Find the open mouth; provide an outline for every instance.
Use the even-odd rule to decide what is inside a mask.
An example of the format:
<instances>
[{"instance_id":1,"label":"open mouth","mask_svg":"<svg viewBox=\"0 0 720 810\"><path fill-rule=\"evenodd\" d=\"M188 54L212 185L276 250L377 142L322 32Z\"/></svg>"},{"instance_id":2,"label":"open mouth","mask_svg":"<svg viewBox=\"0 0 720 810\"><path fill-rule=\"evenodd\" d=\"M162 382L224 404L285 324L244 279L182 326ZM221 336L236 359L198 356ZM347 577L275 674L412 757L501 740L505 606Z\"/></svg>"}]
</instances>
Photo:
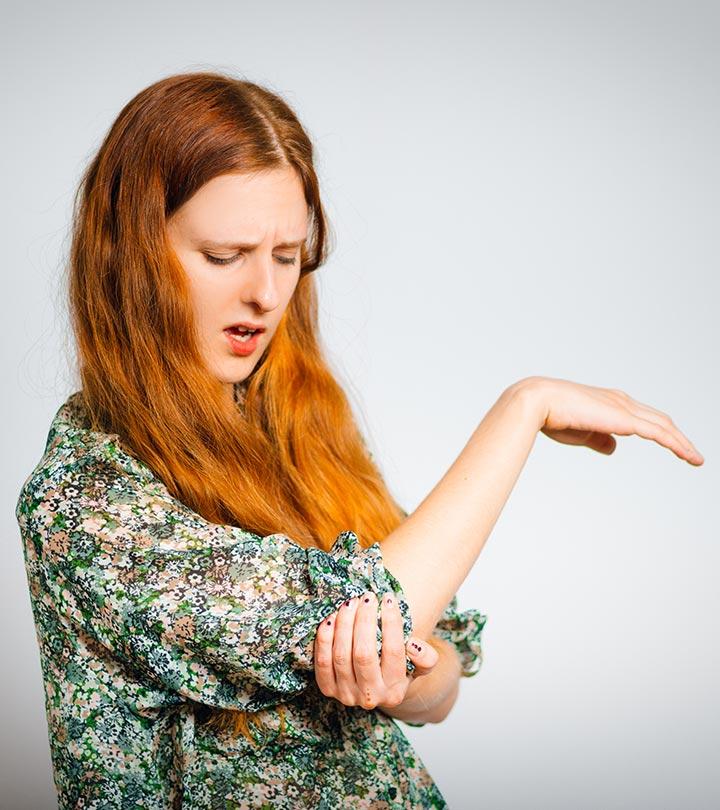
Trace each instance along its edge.
<instances>
[{"instance_id":1,"label":"open mouth","mask_svg":"<svg viewBox=\"0 0 720 810\"><path fill-rule=\"evenodd\" d=\"M246 343L250 341L254 335L258 334L260 330L252 330L239 327L229 327L223 331L225 331L235 340L242 343Z\"/></svg>"}]
</instances>

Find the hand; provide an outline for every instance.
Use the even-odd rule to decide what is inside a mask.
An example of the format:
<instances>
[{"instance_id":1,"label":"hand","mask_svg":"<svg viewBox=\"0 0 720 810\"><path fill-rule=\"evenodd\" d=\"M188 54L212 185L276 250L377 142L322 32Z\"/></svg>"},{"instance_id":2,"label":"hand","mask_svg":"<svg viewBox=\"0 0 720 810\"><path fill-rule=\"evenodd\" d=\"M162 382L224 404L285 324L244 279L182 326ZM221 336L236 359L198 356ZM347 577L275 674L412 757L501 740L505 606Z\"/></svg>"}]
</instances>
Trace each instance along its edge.
<instances>
[{"instance_id":1,"label":"hand","mask_svg":"<svg viewBox=\"0 0 720 810\"><path fill-rule=\"evenodd\" d=\"M603 454L613 454L617 442L611 434L642 436L668 448L680 458L698 466L704 462L703 457L688 438L681 432L667 414L646 404L637 401L621 390L596 387L548 377L529 377L520 381L518 385L536 396L540 413L541 431L551 439L571 445L583 445Z\"/></svg>"},{"instance_id":2,"label":"hand","mask_svg":"<svg viewBox=\"0 0 720 810\"><path fill-rule=\"evenodd\" d=\"M382 648L378 657L376 640L378 600L374 592L370 591L345 603L335 612L326 617L318 627L314 650L315 676L320 690L326 697L334 697L346 706L360 706L368 710L381 706L398 706L404 699L409 686L415 678L428 674L439 660L439 654L431 645L412 637L405 646L403 639L403 621L396 596L390 592L384 594L381 610ZM413 674L406 671L406 653L417 667Z\"/></svg>"}]
</instances>

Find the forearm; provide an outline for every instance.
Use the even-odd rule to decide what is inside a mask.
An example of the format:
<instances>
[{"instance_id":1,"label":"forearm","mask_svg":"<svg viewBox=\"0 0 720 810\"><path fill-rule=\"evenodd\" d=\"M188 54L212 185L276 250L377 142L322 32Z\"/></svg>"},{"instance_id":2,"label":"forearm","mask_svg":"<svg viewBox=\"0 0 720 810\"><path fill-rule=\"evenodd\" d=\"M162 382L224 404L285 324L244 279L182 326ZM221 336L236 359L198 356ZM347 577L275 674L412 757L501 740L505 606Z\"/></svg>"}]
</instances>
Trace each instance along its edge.
<instances>
[{"instance_id":1,"label":"forearm","mask_svg":"<svg viewBox=\"0 0 720 810\"><path fill-rule=\"evenodd\" d=\"M439 660L433 669L429 674L419 677L410 684L403 702L395 707L378 707L386 714L397 719L414 723L439 722L445 718L457 699L462 668L460 659L454 646L448 641L433 635L430 640L426 639L425 643L431 643L439 653Z\"/></svg>"},{"instance_id":2,"label":"forearm","mask_svg":"<svg viewBox=\"0 0 720 810\"><path fill-rule=\"evenodd\" d=\"M527 459L540 427L540 407L531 386L522 381L506 389L488 412L448 471L418 507L389 535L380 543L386 568L400 581L413 621L413 635L427 639L445 607L472 569Z\"/></svg>"}]
</instances>

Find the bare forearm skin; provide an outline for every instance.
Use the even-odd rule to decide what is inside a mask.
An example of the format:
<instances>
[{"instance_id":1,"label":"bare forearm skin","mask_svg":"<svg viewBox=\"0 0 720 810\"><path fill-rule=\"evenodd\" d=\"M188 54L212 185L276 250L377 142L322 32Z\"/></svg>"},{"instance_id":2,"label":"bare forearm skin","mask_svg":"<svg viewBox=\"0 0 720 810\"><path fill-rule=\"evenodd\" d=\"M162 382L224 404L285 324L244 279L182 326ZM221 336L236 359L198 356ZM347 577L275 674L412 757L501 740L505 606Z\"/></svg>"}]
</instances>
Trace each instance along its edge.
<instances>
[{"instance_id":1,"label":"bare forearm skin","mask_svg":"<svg viewBox=\"0 0 720 810\"><path fill-rule=\"evenodd\" d=\"M460 658L455 648L450 642L433 635L427 643L431 643L439 653L439 660L431 672L413 681L408 688L405 698L401 704L391 708L379 707L388 716L412 723L438 723L445 719L456 701L459 693L459 684L462 668Z\"/></svg>"},{"instance_id":2,"label":"bare forearm skin","mask_svg":"<svg viewBox=\"0 0 720 810\"><path fill-rule=\"evenodd\" d=\"M457 458L439 482L403 523L380 542L385 566L400 582L412 617L414 637L428 639L444 610L474 565L509 496L534 444L538 432L542 426L542 406L531 384L522 379L505 390L480 423ZM431 677L431 673L418 679L418 684Z\"/></svg>"}]
</instances>

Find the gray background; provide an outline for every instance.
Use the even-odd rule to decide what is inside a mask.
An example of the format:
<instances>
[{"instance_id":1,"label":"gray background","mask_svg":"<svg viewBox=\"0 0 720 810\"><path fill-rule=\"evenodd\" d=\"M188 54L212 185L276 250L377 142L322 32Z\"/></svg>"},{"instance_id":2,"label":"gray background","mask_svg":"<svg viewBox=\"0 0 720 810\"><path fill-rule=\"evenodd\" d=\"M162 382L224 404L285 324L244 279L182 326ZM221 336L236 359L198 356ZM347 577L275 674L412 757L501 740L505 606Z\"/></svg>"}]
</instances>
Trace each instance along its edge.
<instances>
[{"instance_id":1,"label":"gray background","mask_svg":"<svg viewBox=\"0 0 720 810\"><path fill-rule=\"evenodd\" d=\"M14 509L20 486L40 458L51 417L75 384L60 275L67 251L70 204L81 171L123 105L143 87L170 73L198 69L226 69L280 91L295 108L317 144L319 172L338 247L319 275L324 339L394 493L412 510L441 477L503 388L521 377L536 373L622 390L670 414L706 456L705 466L695 469L655 443L623 436L613 457L559 444L541 434L500 519L459 595L460 608L477 607L488 615L481 672L462 682L460 700L444 724L404 729L453 808L653 808L720 807L720 700L717 495L718 489L718 282L720 7L698 2L489 3L173 2L18 4L5 14L0 51L3 71L3 262L2 329L3 419L1 608L5 656L0 672L2 703L2 806L38 810L54 806L41 677Z\"/></svg>"}]
</instances>

